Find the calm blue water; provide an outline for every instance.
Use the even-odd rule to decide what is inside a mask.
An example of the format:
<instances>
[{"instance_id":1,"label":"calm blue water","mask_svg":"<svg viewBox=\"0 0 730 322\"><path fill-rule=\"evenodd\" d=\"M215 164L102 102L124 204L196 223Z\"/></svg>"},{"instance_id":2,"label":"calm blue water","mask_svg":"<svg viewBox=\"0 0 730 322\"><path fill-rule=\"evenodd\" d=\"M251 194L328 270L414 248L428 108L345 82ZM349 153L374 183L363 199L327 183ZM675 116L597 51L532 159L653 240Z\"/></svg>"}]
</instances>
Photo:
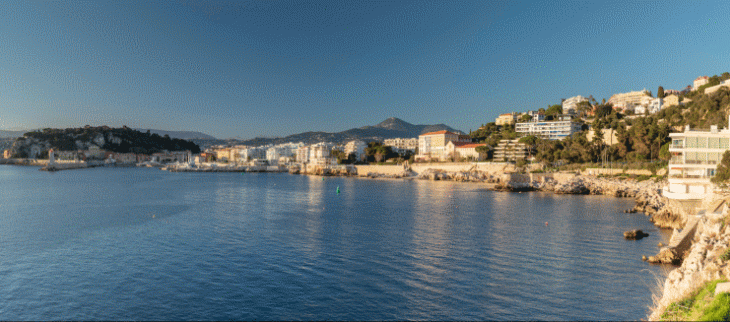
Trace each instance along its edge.
<instances>
[{"instance_id":1,"label":"calm blue water","mask_svg":"<svg viewBox=\"0 0 730 322\"><path fill-rule=\"evenodd\" d=\"M486 191L482 185L466 183L329 178L276 174L204 173L169 173L154 169L104 168L46 173L31 167L0 166L0 320L112 320L210 320L214 319L335 320L620 320L645 318L652 290L663 268L642 263L640 255L656 253L656 244L669 236L654 229L643 214L623 214L621 210L633 206L633 200L596 196L559 196L541 193L506 193ZM640 241L624 241L621 232L640 227L652 235Z\"/></svg>"}]
</instances>

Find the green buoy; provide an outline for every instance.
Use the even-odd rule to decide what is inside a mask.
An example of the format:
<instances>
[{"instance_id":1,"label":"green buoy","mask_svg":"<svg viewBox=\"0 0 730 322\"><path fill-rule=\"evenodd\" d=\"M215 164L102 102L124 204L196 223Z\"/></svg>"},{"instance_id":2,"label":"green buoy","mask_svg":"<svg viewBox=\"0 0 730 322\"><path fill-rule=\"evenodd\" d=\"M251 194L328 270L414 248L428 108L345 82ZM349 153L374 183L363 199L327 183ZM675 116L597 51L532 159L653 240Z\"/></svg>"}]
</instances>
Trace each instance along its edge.
<instances>
[{"instance_id":1,"label":"green buoy","mask_svg":"<svg viewBox=\"0 0 730 322\"><path fill-rule=\"evenodd\" d=\"M340 189L338 185L336 192L338 195L340 193Z\"/></svg>"}]
</instances>

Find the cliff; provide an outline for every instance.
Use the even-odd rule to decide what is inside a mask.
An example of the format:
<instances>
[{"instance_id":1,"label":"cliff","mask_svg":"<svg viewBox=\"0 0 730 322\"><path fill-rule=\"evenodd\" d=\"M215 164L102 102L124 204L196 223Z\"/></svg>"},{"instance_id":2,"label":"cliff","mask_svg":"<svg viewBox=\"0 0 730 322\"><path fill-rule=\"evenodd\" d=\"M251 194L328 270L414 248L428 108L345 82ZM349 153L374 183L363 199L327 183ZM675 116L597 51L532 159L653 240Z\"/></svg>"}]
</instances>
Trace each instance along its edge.
<instances>
[{"instance_id":1,"label":"cliff","mask_svg":"<svg viewBox=\"0 0 730 322\"><path fill-rule=\"evenodd\" d=\"M714 206L706 209L711 212L699 218L691 247L685 255L681 266L671 271L655 296L655 306L647 319L652 320L685 320L706 317L709 313L703 308L719 296L712 291L698 298L703 289L720 281L730 280L730 254L728 249L730 245L730 218L727 207L717 212L713 211ZM680 233L675 230L675 235ZM726 321L729 316L724 316Z\"/></svg>"}]
</instances>

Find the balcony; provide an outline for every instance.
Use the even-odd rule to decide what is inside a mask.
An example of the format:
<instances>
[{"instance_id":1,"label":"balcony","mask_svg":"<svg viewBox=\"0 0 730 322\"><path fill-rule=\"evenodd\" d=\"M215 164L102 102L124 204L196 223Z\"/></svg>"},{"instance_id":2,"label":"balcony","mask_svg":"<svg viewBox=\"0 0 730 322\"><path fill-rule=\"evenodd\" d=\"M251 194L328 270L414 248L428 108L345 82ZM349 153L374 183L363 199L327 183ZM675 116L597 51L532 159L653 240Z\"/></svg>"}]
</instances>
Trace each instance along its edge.
<instances>
[{"instance_id":1,"label":"balcony","mask_svg":"<svg viewBox=\"0 0 730 322\"><path fill-rule=\"evenodd\" d=\"M691 160L687 160L683 163L681 159L677 160L671 159L669 165L715 165L719 163L719 161L707 161Z\"/></svg>"},{"instance_id":2,"label":"balcony","mask_svg":"<svg viewBox=\"0 0 730 322\"><path fill-rule=\"evenodd\" d=\"M671 149L684 149L684 145L683 144L679 144L675 145L676 144L672 144L668 147Z\"/></svg>"}]
</instances>

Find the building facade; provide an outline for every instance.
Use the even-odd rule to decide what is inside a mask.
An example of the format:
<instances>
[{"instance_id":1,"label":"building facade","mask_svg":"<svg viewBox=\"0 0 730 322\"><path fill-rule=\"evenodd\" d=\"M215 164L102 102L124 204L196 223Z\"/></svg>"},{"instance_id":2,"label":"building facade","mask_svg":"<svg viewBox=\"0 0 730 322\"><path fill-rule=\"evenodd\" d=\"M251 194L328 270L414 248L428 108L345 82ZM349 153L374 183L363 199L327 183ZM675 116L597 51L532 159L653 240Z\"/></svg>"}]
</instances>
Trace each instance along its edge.
<instances>
[{"instance_id":1,"label":"building facade","mask_svg":"<svg viewBox=\"0 0 730 322\"><path fill-rule=\"evenodd\" d=\"M451 141L447 143L445 148L446 154L446 159L453 159L454 161L458 161L464 159L475 161L482 161L486 159L486 154L482 152L477 151L476 148L482 146L486 146L485 143L457 142Z\"/></svg>"},{"instance_id":2,"label":"building facade","mask_svg":"<svg viewBox=\"0 0 730 322\"><path fill-rule=\"evenodd\" d=\"M644 89L645 90L640 91L636 91L625 93L615 94L611 96L607 103L611 104L615 109L622 111L635 111L636 106L648 106L650 102L653 98L650 96L648 91Z\"/></svg>"},{"instance_id":3,"label":"building facade","mask_svg":"<svg viewBox=\"0 0 730 322\"><path fill-rule=\"evenodd\" d=\"M697 78L696 78L693 82L692 90L696 90L701 86L707 84L709 81L709 77L707 76L701 76Z\"/></svg>"},{"instance_id":4,"label":"building facade","mask_svg":"<svg viewBox=\"0 0 730 322\"><path fill-rule=\"evenodd\" d=\"M362 160L365 154L365 148L367 148L367 144L363 141L359 140L352 140L354 141L349 141L344 147L344 151L345 155L349 156L351 154L355 154L356 161L357 160Z\"/></svg>"},{"instance_id":5,"label":"building facade","mask_svg":"<svg viewBox=\"0 0 730 322\"><path fill-rule=\"evenodd\" d=\"M579 95L567 99L563 101L562 106L563 110L563 114L573 115L577 114L577 107L579 103L583 102L587 102L590 100L587 98Z\"/></svg>"},{"instance_id":6,"label":"building facade","mask_svg":"<svg viewBox=\"0 0 730 322\"><path fill-rule=\"evenodd\" d=\"M500 114L495 120L496 125L502 126L504 125L508 125L516 123L517 119L517 113L512 112L514 113L510 113Z\"/></svg>"},{"instance_id":7,"label":"building facade","mask_svg":"<svg viewBox=\"0 0 730 322\"><path fill-rule=\"evenodd\" d=\"M581 131L582 124L571 121L569 117L564 117L556 121L532 122L517 123L515 126L515 131L519 133L523 133L527 135L533 135L552 140L559 140Z\"/></svg>"},{"instance_id":8,"label":"building facade","mask_svg":"<svg viewBox=\"0 0 730 322\"><path fill-rule=\"evenodd\" d=\"M515 162L521 160L526 160L531 156L532 152L531 147L529 147L525 144L519 143L519 139L511 140L506 139L500 141L498 145L495 148L493 157L493 161L498 162Z\"/></svg>"},{"instance_id":9,"label":"building facade","mask_svg":"<svg viewBox=\"0 0 730 322\"><path fill-rule=\"evenodd\" d=\"M663 190L663 195L670 199L683 200L700 200L708 193L713 191L713 185L710 180L714 176L718 164L722 159L724 152L730 149L730 130L724 129L719 131L717 126L712 126L710 131L701 131L691 130L687 125L683 133L670 133L671 142L669 149L671 156L668 166L668 185Z\"/></svg>"},{"instance_id":10,"label":"building facade","mask_svg":"<svg viewBox=\"0 0 730 322\"><path fill-rule=\"evenodd\" d=\"M431 132L420 135L418 139L418 153L416 157L417 160L434 160L445 161L447 157L445 146L450 142L471 142L471 138L468 136L455 133L448 131L438 131L436 132Z\"/></svg>"},{"instance_id":11,"label":"building facade","mask_svg":"<svg viewBox=\"0 0 730 322\"><path fill-rule=\"evenodd\" d=\"M404 153L408 151L414 152L418 146L418 138L395 138L393 139L384 139L384 146L390 146L394 152L400 153Z\"/></svg>"}]
</instances>

